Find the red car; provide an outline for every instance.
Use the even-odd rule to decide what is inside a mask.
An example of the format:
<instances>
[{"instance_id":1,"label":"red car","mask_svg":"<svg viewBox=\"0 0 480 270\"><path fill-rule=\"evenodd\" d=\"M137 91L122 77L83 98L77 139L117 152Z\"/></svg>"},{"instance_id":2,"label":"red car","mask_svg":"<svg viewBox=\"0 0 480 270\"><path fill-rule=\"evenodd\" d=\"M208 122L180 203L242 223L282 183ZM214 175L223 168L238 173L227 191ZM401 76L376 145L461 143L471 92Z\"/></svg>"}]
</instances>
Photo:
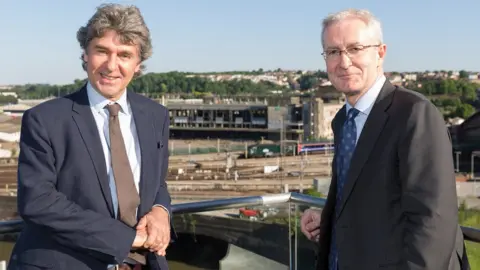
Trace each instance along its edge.
<instances>
[{"instance_id":1,"label":"red car","mask_svg":"<svg viewBox=\"0 0 480 270\"><path fill-rule=\"evenodd\" d=\"M239 211L239 217L242 219L256 219L254 220L260 219L264 219L268 216L276 215L278 213L278 209L277 209L273 207L267 207L263 206L265 207L250 207L240 208Z\"/></svg>"}]
</instances>

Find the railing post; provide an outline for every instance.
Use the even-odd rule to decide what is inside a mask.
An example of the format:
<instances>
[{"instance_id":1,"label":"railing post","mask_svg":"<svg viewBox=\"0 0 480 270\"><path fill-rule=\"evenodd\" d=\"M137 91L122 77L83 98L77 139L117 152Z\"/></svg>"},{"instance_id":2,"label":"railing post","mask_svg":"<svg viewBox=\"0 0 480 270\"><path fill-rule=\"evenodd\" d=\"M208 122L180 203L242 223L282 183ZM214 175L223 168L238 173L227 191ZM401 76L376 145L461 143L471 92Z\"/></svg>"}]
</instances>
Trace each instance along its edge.
<instances>
[{"instance_id":1,"label":"railing post","mask_svg":"<svg viewBox=\"0 0 480 270\"><path fill-rule=\"evenodd\" d=\"M471 154L471 180L473 180L473 194L476 198L477 196L477 190L476 192L477 186L475 174L474 160L476 156L476 154L477 153L473 152Z\"/></svg>"},{"instance_id":2,"label":"railing post","mask_svg":"<svg viewBox=\"0 0 480 270\"><path fill-rule=\"evenodd\" d=\"M294 256L295 268L293 269L297 270L298 268L298 219L297 217L299 210L298 204L295 203L295 216L294 214L295 221L294 226L295 226L294 230L295 236L295 245Z\"/></svg>"},{"instance_id":3,"label":"railing post","mask_svg":"<svg viewBox=\"0 0 480 270\"><path fill-rule=\"evenodd\" d=\"M471 156L471 179L474 180L474 153L472 153Z\"/></svg>"},{"instance_id":4,"label":"railing post","mask_svg":"<svg viewBox=\"0 0 480 270\"><path fill-rule=\"evenodd\" d=\"M294 270L293 265L294 267L294 251L292 248L292 237L291 232L292 234L291 219L292 218L291 211L291 202L287 203L288 211L288 231L289 249L289 270Z\"/></svg>"},{"instance_id":5,"label":"railing post","mask_svg":"<svg viewBox=\"0 0 480 270\"><path fill-rule=\"evenodd\" d=\"M456 157L456 171L457 173L460 172L459 155L462 153L459 151L455 151Z\"/></svg>"}]
</instances>

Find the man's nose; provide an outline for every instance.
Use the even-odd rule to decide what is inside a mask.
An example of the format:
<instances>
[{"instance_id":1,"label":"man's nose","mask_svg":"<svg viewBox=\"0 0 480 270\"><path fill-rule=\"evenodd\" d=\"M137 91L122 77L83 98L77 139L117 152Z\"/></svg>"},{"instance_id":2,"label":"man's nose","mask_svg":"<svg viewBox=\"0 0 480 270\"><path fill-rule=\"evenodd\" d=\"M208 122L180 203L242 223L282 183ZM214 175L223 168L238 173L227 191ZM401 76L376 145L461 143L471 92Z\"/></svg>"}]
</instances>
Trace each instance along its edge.
<instances>
[{"instance_id":1,"label":"man's nose","mask_svg":"<svg viewBox=\"0 0 480 270\"><path fill-rule=\"evenodd\" d=\"M117 62L116 64L117 60L115 55L110 55L107 61L106 65L109 71L114 71L116 68Z\"/></svg>"},{"instance_id":2,"label":"man's nose","mask_svg":"<svg viewBox=\"0 0 480 270\"><path fill-rule=\"evenodd\" d=\"M347 54L347 52L346 54L345 52L340 55L340 67L344 69L348 69L350 67L352 63L350 58Z\"/></svg>"}]
</instances>

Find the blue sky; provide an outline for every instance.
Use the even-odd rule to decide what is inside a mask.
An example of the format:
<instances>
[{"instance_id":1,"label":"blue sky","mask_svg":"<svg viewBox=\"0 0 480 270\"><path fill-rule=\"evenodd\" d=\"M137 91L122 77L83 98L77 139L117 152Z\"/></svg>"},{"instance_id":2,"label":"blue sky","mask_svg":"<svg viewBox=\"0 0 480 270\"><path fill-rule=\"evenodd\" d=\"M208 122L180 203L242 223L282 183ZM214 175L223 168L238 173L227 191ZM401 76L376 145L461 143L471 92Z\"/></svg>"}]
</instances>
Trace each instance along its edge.
<instances>
[{"instance_id":1,"label":"blue sky","mask_svg":"<svg viewBox=\"0 0 480 270\"><path fill-rule=\"evenodd\" d=\"M4 0L2 4L0 41L3 53L0 68L0 84L46 83L65 84L86 76L81 67L79 58L81 51L76 39L76 30L86 23L98 5L107 2L134 4L140 8L152 33L154 53L151 59L147 61L147 72L186 71L211 71L267 69L324 69L325 65L321 53L320 35L322 18L331 13L350 7L370 9L383 23L385 41L388 49L385 67L387 71L457 70L462 69L480 71L480 36L479 19L480 1L474 0L443 1L425 0L386 1L370 0L355 1L283 0L168 0L95 1L91 0L74 1L60 0Z\"/></svg>"}]
</instances>

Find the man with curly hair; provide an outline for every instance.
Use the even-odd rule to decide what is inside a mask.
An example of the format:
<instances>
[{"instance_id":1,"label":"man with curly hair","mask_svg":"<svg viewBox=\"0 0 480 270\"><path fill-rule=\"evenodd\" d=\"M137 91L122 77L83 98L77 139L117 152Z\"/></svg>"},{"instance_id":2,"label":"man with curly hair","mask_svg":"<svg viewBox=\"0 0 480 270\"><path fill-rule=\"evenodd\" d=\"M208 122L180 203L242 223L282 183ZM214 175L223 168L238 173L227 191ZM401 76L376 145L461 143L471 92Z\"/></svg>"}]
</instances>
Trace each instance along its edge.
<instances>
[{"instance_id":1,"label":"man with curly hair","mask_svg":"<svg viewBox=\"0 0 480 270\"><path fill-rule=\"evenodd\" d=\"M174 232L171 226L171 201L165 180L168 167L169 116L166 108L150 99L126 90L127 86L134 77L140 75L143 68L142 64L152 53L150 33L137 7L111 4L101 6L84 27L77 32L77 38L83 51L81 57L82 65L88 76L87 84L72 94L43 103L25 112L22 122L18 171L18 212L25 222L25 226L13 250L8 269L153 269L164 270L169 269L164 255Z\"/></svg>"}]
</instances>

